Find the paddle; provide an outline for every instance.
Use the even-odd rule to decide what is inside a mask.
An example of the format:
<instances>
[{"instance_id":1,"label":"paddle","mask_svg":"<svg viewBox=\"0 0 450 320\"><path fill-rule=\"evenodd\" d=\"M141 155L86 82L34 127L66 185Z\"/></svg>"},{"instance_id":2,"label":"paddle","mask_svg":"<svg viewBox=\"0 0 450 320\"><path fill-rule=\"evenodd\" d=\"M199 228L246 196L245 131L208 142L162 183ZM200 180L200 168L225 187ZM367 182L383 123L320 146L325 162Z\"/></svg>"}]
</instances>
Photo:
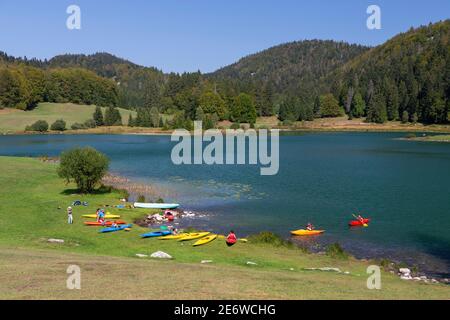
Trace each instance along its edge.
<instances>
[{"instance_id":1,"label":"paddle","mask_svg":"<svg viewBox=\"0 0 450 320\"><path fill-rule=\"evenodd\" d=\"M354 217L362 223L363 227L368 227L368 224L364 223L363 224L363 220L361 220L354 214L352 214L353 216Z\"/></svg>"}]
</instances>

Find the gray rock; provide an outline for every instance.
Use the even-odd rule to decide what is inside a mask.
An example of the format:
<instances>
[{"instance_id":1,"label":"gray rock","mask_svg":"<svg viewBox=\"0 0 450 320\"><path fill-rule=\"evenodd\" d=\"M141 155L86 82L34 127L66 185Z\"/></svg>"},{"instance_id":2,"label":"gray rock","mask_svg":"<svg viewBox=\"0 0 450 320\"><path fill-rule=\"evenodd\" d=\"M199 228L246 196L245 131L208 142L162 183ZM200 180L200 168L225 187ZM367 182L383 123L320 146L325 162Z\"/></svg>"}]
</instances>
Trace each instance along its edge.
<instances>
[{"instance_id":1,"label":"gray rock","mask_svg":"<svg viewBox=\"0 0 450 320\"><path fill-rule=\"evenodd\" d=\"M47 242L52 243L64 243L64 240L62 239L54 239L52 238L47 240L49 241Z\"/></svg>"},{"instance_id":2,"label":"gray rock","mask_svg":"<svg viewBox=\"0 0 450 320\"><path fill-rule=\"evenodd\" d=\"M152 253L150 257L152 258L165 259L172 259L172 255L171 257L170 255L166 253L161 251L157 251L157 252Z\"/></svg>"},{"instance_id":3,"label":"gray rock","mask_svg":"<svg viewBox=\"0 0 450 320\"><path fill-rule=\"evenodd\" d=\"M136 254L136 256L140 258L145 258L149 256L145 254L138 254L140 253Z\"/></svg>"},{"instance_id":4,"label":"gray rock","mask_svg":"<svg viewBox=\"0 0 450 320\"><path fill-rule=\"evenodd\" d=\"M399 271L400 273L406 275L411 273L411 270L408 268L400 268Z\"/></svg>"}]
</instances>

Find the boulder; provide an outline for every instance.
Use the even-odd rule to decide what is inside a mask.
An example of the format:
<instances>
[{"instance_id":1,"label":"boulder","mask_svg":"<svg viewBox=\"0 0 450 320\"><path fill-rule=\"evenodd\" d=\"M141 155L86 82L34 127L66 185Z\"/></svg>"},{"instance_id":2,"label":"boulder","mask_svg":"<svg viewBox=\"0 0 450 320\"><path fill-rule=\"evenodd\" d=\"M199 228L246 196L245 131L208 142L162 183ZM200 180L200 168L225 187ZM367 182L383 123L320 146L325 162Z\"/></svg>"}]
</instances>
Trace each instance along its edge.
<instances>
[{"instance_id":1,"label":"boulder","mask_svg":"<svg viewBox=\"0 0 450 320\"><path fill-rule=\"evenodd\" d=\"M165 259L172 259L172 255L171 257L170 255L166 253L161 251L158 251L153 253L149 256L152 258Z\"/></svg>"}]
</instances>

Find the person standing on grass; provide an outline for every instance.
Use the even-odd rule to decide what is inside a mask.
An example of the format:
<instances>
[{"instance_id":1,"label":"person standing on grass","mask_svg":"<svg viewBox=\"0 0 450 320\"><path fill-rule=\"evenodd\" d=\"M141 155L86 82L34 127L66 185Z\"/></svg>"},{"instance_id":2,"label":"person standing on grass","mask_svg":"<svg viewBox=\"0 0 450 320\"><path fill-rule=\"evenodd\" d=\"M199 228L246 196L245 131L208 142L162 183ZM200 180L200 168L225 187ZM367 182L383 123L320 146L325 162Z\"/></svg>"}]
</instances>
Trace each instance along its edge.
<instances>
[{"instance_id":1,"label":"person standing on grass","mask_svg":"<svg viewBox=\"0 0 450 320\"><path fill-rule=\"evenodd\" d=\"M72 207L69 206L67 209L68 219L68 224L73 224L73 218L72 211Z\"/></svg>"}]
</instances>

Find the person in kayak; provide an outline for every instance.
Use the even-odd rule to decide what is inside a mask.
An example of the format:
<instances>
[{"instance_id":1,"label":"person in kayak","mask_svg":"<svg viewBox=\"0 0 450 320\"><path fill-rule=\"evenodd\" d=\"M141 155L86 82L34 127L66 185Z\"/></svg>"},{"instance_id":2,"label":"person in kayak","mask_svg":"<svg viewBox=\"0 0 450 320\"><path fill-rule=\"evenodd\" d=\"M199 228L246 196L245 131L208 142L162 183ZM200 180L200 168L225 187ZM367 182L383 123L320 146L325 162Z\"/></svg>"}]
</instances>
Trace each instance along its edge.
<instances>
[{"instance_id":1,"label":"person in kayak","mask_svg":"<svg viewBox=\"0 0 450 320\"><path fill-rule=\"evenodd\" d=\"M226 239L226 242L229 247L233 246L237 241L237 238L233 230L232 229Z\"/></svg>"},{"instance_id":2,"label":"person in kayak","mask_svg":"<svg viewBox=\"0 0 450 320\"><path fill-rule=\"evenodd\" d=\"M306 230L311 231L313 231L315 228L312 223L309 222L306 227Z\"/></svg>"}]
</instances>

